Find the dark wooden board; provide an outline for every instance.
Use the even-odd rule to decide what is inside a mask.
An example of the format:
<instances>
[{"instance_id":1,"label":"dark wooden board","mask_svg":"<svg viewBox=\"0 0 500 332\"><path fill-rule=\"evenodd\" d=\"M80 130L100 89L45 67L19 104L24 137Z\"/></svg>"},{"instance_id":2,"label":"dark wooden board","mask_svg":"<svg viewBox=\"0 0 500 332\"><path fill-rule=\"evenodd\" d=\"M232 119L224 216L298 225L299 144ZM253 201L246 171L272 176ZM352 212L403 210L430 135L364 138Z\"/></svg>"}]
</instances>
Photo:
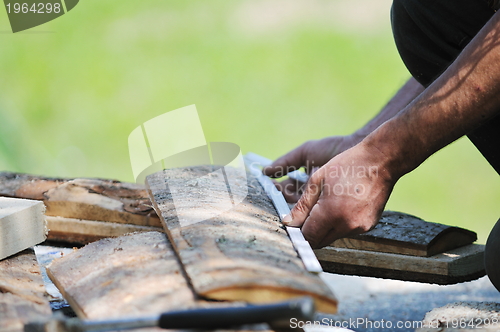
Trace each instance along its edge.
<instances>
[{"instance_id":1,"label":"dark wooden board","mask_svg":"<svg viewBox=\"0 0 500 332\"><path fill-rule=\"evenodd\" d=\"M389 211L385 211L376 227L367 233L346 238L335 241L331 246L342 248L358 249L372 251L401 254L406 255L428 257L457 248L471 244L477 240L477 233L462 228L444 225L425 221L417 217L404 213Z\"/></svg>"},{"instance_id":2,"label":"dark wooden board","mask_svg":"<svg viewBox=\"0 0 500 332\"><path fill-rule=\"evenodd\" d=\"M196 293L206 298L218 300L239 300L254 303L274 302L302 295L310 295L315 299L318 310L325 312L336 312L337 302L330 290L319 277L306 271L278 217L275 209L255 178L248 175L248 180L232 168L225 167L226 175L234 185L230 189L234 192L241 192L248 188L248 195L243 202L215 217L206 214L206 208L218 204L217 199L228 199L228 188L224 185L217 185L220 181L210 181L218 177L221 181L223 174L211 174L211 166L168 170L156 173L147 177L147 182L155 208L164 224L164 228L180 258ZM176 196L177 201L181 201L180 208L174 204L171 193L165 183L169 186L185 187L187 189ZM183 219L203 220L181 228L176 210L182 214Z\"/></svg>"},{"instance_id":3,"label":"dark wooden board","mask_svg":"<svg viewBox=\"0 0 500 332\"><path fill-rule=\"evenodd\" d=\"M445 285L474 280L485 275L484 264L484 245L473 244L428 257L411 256L391 253L384 253L344 248L327 247L314 250L325 272L340 274L375 277L408 281L413 281Z\"/></svg>"}]
</instances>

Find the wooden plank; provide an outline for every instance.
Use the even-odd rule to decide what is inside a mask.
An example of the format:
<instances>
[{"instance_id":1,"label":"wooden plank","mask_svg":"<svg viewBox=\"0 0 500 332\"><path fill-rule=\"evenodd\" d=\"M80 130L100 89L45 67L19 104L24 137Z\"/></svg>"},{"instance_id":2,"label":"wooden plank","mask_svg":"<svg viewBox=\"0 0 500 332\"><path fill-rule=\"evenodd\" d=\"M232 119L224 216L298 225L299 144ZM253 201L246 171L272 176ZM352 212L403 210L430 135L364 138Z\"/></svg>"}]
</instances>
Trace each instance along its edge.
<instances>
[{"instance_id":1,"label":"wooden plank","mask_svg":"<svg viewBox=\"0 0 500 332\"><path fill-rule=\"evenodd\" d=\"M376 277L442 284L450 284L473 280L485 275L484 266L484 245L473 244L429 257L421 257L387 253L381 253L356 249L328 247L314 250L325 272L353 275Z\"/></svg>"},{"instance_id":2,"label":"wooden plank","mask_svg":"<svg viewBox=\"0 0 500 332\"><path fill-rule=\"evenodd\" d=\"M193 291L183 273L180 263L165 234L158 232L128 234L117 238L102 239L55 260L47 268L48 274L80 318L91 320L113 319L156 316L164 312L194 308L239 306L243 303L209 302L199 299ZM267 324L247 325L242 331L269 331ZM154 331L159 332L164 330L157 328L134 330L139 332Z\"/></svg>"},{"instance_id":3,"label":"wooden plank","mask_svg":"<svg viewBox=\"0 0 500 332\"><path fill-rule=\"evenodd\" d=\"M107 319L125 317L133 317L159 314L165 311L193 307L195 303L195 297L183 275L180 265L165 235L158 232L147 232L126 235L121 237L104 239L90 244L74 252L59 259L54 260L47 268L48 275L80 318L87 319Z\"/></svg>"},{"instance_id":4,"label":"wooden plank","mask_svg":"<svg viewBox=\"0 0 500 332\"><path fill-rule=\"evenodd\" d=\"M45 207L43 203L38 201L23 199L0 197L0 260L4 258L19 252L27 248L42 242L46 239L47 235L46 221L44 217Z\"/></svg>"},{"instance_id":5,"label":"wooden plank","mask_svg":"<svg viewBox=\"0 0 500 332\"><path fill-rule=\"evenodd\" d=\"M14 197L43 200L47 208L46 215L88 220L113 222L146 226L161 227L161 223L153 210L145 188L140 185L112 180L96 179L73 179L49 178L24 174L5 172L0 172L0 195Z\"/></svg>"},{"instance_id":6,"label":"wooden plank","mask_svg":"<svg viewBox=\"0 0 500 332\"><path fill-rule=\"evenodd\" d=\"M460 247L471 244L477 240L477 234L471 231L462 228L444 225L425 221L417 217L403 213L391 211L385 211L376 227L367 233L337 240L331 244L332 247L356 249L416 256L428 257Z\"/></svg>"},{"instance_id":7,"label":"wooden plank","mask_svg":"<svg viewBox=\"0 0 500 332\"><path fill-rule=\"evenodd\" d=\"M234 169L225 166L225 175L231 182L231 190L242 192L248 188L248 195L243 202L234 206L228 211L216 216L205 213L207 206L218 205L218 199L228 199L228 188L224 185L218 186L219 181L210 181L218 176L211 166L167 170L147 176L147 183L154 206L162 221L166 232L179 256L196 293L206 298L218 300L238 300L254 303L274 302L302 295L310 295L315 299L318 310L329 313L336 312L337 302L331 291L318 276L308 273L293 247L282 225L272 204L255 178L247 174L249 182ZM170 190L165 186L166 180L169 187L185 188L185 192L176 192L176 202L181 202L181 208L174 204ZM182 219L187 226L181 227L176 211L182 213ZM189 223L190 217L194 221L204 221Z\"/></svg>"},{"instance_id":8,"label":"wooden plank","mask_svg":"<svg viewBox=\"0 0 500 332\"><path fill-rule=\"evenodd\" d=\"M145 232L156 231L163 232L163 228L158 227L142 226L127 224L108 222L83 220L79 219L59 217L47 216L46 218L49 231L47 239L54 241L60 241L75 244L87 244L108 237L116 237L135 232Z\"/></svg>"},{"instance_id":9,"label":"wooden plank","mask_svg":"<svg viewBox=\"0 0 500 332\"><path fill-rule=\"evenodd\" d=\"M46 318L52 314L47 298L45 296L45 290L39 267L34 253L32 249L28 249L20 253L7 259L0 261L0 331L5 332L22 332L24 324L29 322Z\"/></svg>"}]
</instances>

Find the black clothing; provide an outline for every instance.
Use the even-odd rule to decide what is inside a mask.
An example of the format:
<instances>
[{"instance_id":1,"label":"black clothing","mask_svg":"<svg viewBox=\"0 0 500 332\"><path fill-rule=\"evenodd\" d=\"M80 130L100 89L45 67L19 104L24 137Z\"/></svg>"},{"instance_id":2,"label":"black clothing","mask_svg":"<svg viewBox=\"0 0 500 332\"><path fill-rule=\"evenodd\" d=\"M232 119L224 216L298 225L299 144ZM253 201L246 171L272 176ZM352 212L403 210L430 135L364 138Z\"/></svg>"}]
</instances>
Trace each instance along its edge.
<instances>
[{"instance_id":1,"label":"black clothing","mask_svg":"<svg viewBox=\"0 0 500 332\"><path fill-rule=\"evenodd\" d=\"M453 62L463 49L472 39L493 15L495 11L492 7L498 8L498 0L394 0L391 11L391 21L396 45L404 63L414 78L424 86L428 86ZM496 171L500 174L500 115L496 117L467 135L474 144Z\"/></svg>"},{"instance_id":2,"label":"black clothing","mask_svg":"<svg viewBox=\"0 0 500 332\"><path fill-rule=\"evenodd\" d=\"M498 256L500 252L500 218L496 224L493 228L487 240L485 248L485 253L484 259L485 265L485 269L488 276L493 285L500 291L500 267Z\"/></svg>"}]
</instances>

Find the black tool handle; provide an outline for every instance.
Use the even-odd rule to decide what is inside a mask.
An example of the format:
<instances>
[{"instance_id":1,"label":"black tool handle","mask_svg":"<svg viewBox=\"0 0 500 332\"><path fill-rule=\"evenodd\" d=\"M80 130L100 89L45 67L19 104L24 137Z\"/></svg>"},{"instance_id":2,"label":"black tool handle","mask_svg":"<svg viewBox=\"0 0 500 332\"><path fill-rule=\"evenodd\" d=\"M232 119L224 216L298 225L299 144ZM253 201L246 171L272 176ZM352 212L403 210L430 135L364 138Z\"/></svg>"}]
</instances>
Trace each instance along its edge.
<instances>
[{"instance_id":1,"label":"black tool handle","mask_svg":"<svg viewBox=\"0 0 500 332\"><path fill-rule=\"evenodd\" d=\"M241 325L265 323L269 323L287 320L294 318L298 320L312 320L315 312L314 303L310 297L303 297L293 300L274 304L258 305L250 305L242 307L205 308L170 312L162 314L159 319L159 327L166 329L207 329L226 328Z\"/></svg>"}]
</instances>

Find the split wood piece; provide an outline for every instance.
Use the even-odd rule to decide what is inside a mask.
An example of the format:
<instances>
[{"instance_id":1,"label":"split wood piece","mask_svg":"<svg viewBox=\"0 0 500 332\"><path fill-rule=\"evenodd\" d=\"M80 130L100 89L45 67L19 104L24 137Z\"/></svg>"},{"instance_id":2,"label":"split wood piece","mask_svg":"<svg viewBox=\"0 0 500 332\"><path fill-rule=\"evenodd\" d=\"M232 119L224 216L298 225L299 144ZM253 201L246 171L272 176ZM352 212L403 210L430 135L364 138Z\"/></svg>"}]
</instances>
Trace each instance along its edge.
<instances>
[{"instance_id":1,"label":"split wood piece","mask_svg":"<svg viewBox=\"0 0 500 332\"><path fill-rule=\"evenodd\" d=\"M198 166L198 167L175 169L158 172L147 177L147 184L155 208L193 286L196 293L206 298L218 300L238 300L253 303L268 303L306 295L313 297L319 312L336 313L337 301L331 291L318 276L306 271L278 217L275 209L256 179L247 173L248 180L240 175L235 168L225 167L225 176L231 183L231 192L244 192L248 187L248 195L243 202L215 217L207 212L221 200L228 199L228 186L217 186L222 175L214 172L212 166ZM185 187L186 191L176 193L176 202L181 202L182 221L202 221L181 227L171 194L165 184L178 188Z\"/></svg>"},{"instance_id":2,"label":"split wood piece","mask_svg":"<svg viewBox=\"0 0 500 332\"><path fill-rule=\"evenodd\" d=\"M9 172L0 172L0 196L6 196L41 200L45 202L47 208L46 215L51 216L56 216L79 219L123 223L144 226L154 226L161 227L161 223L153 210L147 193L143 186L135 184L103 179L73 179L49 178Z\"/></svg>"},{"instance_id":3,"label":"split wood piece","mask_svg":"<svg viewBox=\"0 0 500 332\"><path fill-rule=\"evenodd\" d=\"M477 240L477 233L461 228L444 225L425 221L417 217L404 213L389 211L385 211L376 227L368 232L363 234L337 240L331 244L332 247L346 248L415 256L428 257L460 247L471 244Z\"/></svg>"},{"instance_id":4,"label":"split wood piece","mask_svg":"<svg viewBox=\"0 0 500 332\"><path fill-rule=\"evenodd\" d=\"M42 320L49 317L52 313L48 300L46 297L45 289L39 267L34 253L32 249L27 249L20 253L7 259L0 261L0 331L5 332L22 332L25 324L32 321Z\"/></svg>"},{"instance_id":5,"label":"split wood piece","mask_svg":"<svg viewBox=\"0 0 500 332\"><path fill-rule=\"evenodd\" d=\"M94 320L127 317L139 317L159 314L165 311L194 307L195 297L184 276L177 258L164 233L155 232L130 234L116 238L109 238L94 242L74 252L59 259L54 260L47 268L48 275L80 318Z\"/></svg>"},{"instance_id":6,"label":"split wood piece","mask_svg":"<svg viewBox=\"0 0 500 332\"><path fill-rule=\"evenodd\" d=\"M416 332L431 332L440 331L445 332L486 331L499 331L500 327L500 304L492 302L455 302L439 308L436 308L427 313L422 323L423 326L417 329Z\"/></svg>"},{"instance_id":7,"label":"split wood piece","mask_svg":"<svg viewBox=\"0 0 500 332\"><path fill-rule=\"evenodd\" d=\"M83 245L108 237L116 237L135 232L145 232L156 231L163 232L163 228L158 227L142 226L109 222L83 220L79 219L47 216L46 218L49 231L48 236L48 240L65 242Z\"/></svg>"},{"instance_id":8,"label":"split wood piece","mask_svg":"<svg viewBox=\"0 0 500 332\"><path fill-rule=\"evenodd\" d=\"M47 228L44 213L46 208L42 202L31 200L23 199L0 197L0 260L17 253L32 246L43 242L47 236Z\"/></svg>"},{"instance_id":9,"label":"split wood piece","mask_svg":"<svg viewBox=\"0 0 500 332\"><path fill-rule=\"evenodd\" d=\"M484 245L472 244L429 257L420 257L387 253L383 253L353 249L329 247L314 250L325 272L350 275L376 277L409 281L413 281L445 285L474 280L485 275L484 264Z\"/></svg>"},{"instance_id":10,"label":"split wood piece","mask_svg":"<svg viewBox=\"0 0 500 332\"><path fill-rule=\"evenodd\" d=\"M59 259L54 260L47 268L48 275L80 318L91 320L125 319L156 316L164 312L194 308L215 307L241 305L237 303L211 303L198 300L183 273L180 263L165 234L159 232L132 233L116 238L107 238L94 242ZM247 330L252 331L257 330L270 332L266 324L248 326ZM132 331L155 332L165 331L158 328L144 328Z\"/></svg>"}]
</instances>

